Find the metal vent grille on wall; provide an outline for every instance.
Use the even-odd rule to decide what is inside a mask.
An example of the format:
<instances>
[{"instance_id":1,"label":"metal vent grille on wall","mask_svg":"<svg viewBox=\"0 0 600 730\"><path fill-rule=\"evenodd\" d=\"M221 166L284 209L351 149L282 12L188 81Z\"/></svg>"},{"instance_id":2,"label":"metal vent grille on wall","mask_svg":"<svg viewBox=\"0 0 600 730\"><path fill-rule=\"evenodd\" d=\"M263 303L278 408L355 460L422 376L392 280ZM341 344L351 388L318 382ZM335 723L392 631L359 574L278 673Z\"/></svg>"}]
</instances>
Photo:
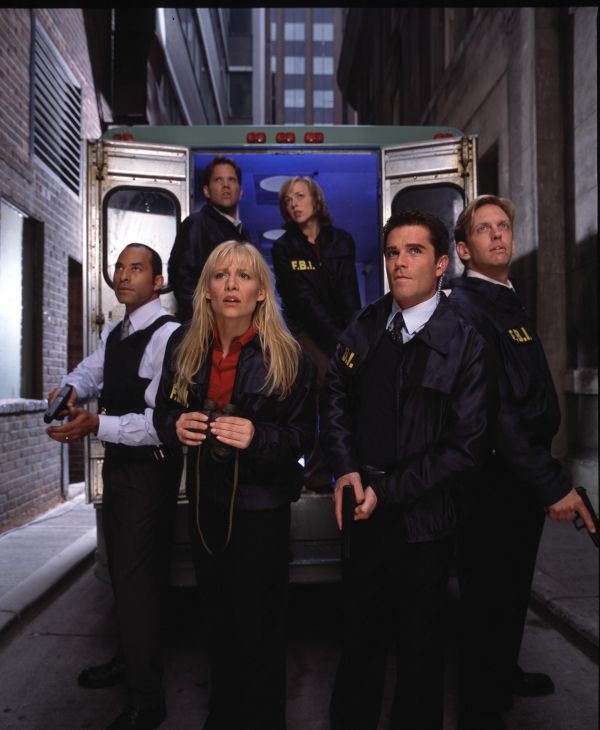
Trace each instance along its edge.
<instances>
[{"instance_id":1,"label":"metal vent grille on wall","mask_svg":"<svg viewBox=\"0 0 600 730\"><path fill-rule=\"evenodd\" d=\"M35 30L33 58L33 76L32 81L33 95L32 112L33 154L72 191L79 196L80 189L82 102L81 90L46 34L38 25Z\"/></svg>"}]
</instances>

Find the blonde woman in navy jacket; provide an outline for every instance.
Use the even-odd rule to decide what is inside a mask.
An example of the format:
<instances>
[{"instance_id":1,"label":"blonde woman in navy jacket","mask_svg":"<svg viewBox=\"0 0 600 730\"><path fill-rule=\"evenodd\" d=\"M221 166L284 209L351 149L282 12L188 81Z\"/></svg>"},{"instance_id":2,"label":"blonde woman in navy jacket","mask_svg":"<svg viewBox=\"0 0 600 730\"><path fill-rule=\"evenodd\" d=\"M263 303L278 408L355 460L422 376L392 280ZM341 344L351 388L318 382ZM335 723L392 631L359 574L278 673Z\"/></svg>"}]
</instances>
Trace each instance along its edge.
<instances>
[{"instance_id":1,"label":"blonde woman in navy jacket","mask_svg":"<svg viewBox=\"0 0 600 730\"><path fill-rule=\"evenodd\" d=\"M315 439L314 368L287 329L277 307L270 271L260 252L252 244L227 241L214 248L207 261L195 291L193 319L168 344L155 415L156 430L172 450L187 446L187 492L190 503L190 533L211 669L211 692L206 730L285 730L286 673L285 636L287 600L290 503L299 498L303 471L297 460ZM230 403L235 413L208 420L206 399L213 401L220 412Z\"/></svg>"}]
</instances>

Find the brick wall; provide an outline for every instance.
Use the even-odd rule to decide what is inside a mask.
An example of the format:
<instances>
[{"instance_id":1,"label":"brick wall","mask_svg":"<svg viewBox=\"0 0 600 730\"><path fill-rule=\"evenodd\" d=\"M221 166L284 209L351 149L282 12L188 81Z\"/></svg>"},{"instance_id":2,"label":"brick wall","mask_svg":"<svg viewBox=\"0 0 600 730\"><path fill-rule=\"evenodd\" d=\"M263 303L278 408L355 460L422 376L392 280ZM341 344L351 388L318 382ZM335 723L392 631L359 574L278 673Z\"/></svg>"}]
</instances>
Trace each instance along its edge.
<instances>
[{"instance_id":1,"label":"brick wall","mask_svg":"<svg viewBox=\"0 0 600 730\"><path fill-rule=\"evenodd\" d=\"M75 195L30 155L30 69L32 26L34 21L44 28L82 90L83 110L83 140L98 137L100 132L93 82L81 9L0 9L0 129L0 197L44 225L43 358L43 395L57 385L67 366L68 256L80 262L83 258L84 224L84 197ZM48 508L61 497L61 446L47 437L42 417L45 401L14 401L0 401L0 441L2 452L0 467L0 531ZM10 303L0 301L0 307L10 307Z\"/></svg>"}]
</instances>

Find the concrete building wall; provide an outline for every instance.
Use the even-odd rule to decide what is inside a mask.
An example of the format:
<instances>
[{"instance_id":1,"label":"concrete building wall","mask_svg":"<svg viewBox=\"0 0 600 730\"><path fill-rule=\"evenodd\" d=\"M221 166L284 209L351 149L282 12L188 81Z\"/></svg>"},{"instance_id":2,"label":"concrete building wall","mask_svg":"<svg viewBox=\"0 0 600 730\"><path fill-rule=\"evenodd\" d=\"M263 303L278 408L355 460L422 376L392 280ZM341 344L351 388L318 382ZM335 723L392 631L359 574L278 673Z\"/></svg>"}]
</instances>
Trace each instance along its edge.
<instances>
[{"instance_id":1,"label":"concrete building wall","mask_svg":"<svg viewBox=\"0 0 600 730\"><path fill-rule=\"evenodd\" d=\"M568 242L566 267L568 280L567 307L567 335L569 339L568 365L565 382L567 416L569 424L582 424L578 429L572 428L569 433L570 444L568 463L575 480L584 485L597 483L598 475L598 216L597 139L598 128L597 105L597 52L597 8L593 7L573 8L573 132L574 144L572 164L573 168L572 195L574 218L571 228L572 235Z\"/></svg>"},{"instance_id":2,"label":"concrete building wall","mask_svg":"<svg viewBox=\"0 0 600 730\"><path fill-rule=\"evenodd\" d=\"M81 9L0 9L0 198L39 223L43 234L43 269L41 393L39 399L0 399L0 441L2 449L0 468L0 532L43 510L60 499L62 482L61 447L46 436L42 416L46 406L45 397L66 370L68 305L68 257L82 263L83 252L84 198L72 192L40 163L32 158L30 138L31 89L30 85L32 28L35 21L45 30L82 90L82 138L98 136L100 132ZM11 302L0 300L0 306L10 312Z\"/></svg>"}]
</instances>

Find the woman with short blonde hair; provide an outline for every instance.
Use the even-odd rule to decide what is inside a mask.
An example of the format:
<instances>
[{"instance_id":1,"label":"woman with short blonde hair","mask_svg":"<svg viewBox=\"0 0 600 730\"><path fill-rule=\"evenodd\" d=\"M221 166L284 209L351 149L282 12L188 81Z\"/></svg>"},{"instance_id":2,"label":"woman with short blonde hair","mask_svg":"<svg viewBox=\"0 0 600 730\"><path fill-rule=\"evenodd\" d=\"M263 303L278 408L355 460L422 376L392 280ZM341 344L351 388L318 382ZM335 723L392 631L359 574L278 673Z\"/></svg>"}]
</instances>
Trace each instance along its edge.
<instances>
[{"instance_id":1,"label":"woman with short blonde hair","mask_svg":"<svg viewBox=\"0 0 600 730\"><path fill-rule=\"evenodd\" d=\"M362 306L356 267L356 247L352 234L334 225L321 186L310 176L295 176L284 182L279 191L279 203L285 230L282 236L274 242L271 253L276 281L276 287L281 299L285 320L295 338L308 354L317 369L317 384L321 388L330 359L334 353L339 336ZM305 487L318 492L329 492L332 487L332 475L324 462L317 442L314 449L305 456Z\"/></svg>"}]
</instances>

